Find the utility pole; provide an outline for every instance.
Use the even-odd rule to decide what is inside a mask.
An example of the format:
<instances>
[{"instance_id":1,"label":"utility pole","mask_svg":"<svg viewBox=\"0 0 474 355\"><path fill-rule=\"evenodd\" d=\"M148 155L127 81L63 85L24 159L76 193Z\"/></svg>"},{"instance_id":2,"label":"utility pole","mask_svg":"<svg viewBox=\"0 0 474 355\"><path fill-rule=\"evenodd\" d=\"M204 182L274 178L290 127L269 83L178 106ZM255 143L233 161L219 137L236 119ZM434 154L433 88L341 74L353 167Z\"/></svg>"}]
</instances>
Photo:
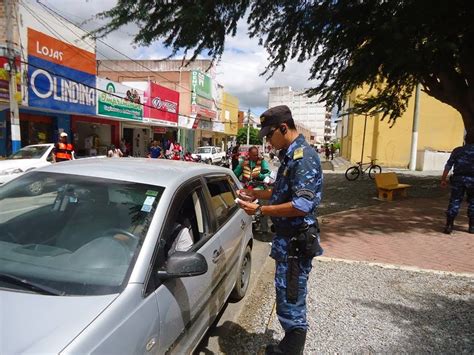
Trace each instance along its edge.
<instances>
[{"instance_id":1,"label":"utility pole","mask_svg":"<svg viewBox=\"0 0 474 355\"><path fill-rule=\"evenodd\" d=\"M247 124L247 147L250 143L249 144L250 129L250 116L251 112L249 107L248 111Z\"/></svg>"},{"instance_id":2,"label":"utility pole","mask_svg":"<svg viewBox=\"0 0 474 355\"><path fill-rule=\"evenodd\" d=\"M367 119L368 114L366 112L365 114L364 128L363 133L363 139L361 153L361 163L363 163L364 159L364 155L365 137L366 133Z\"/></svg>"},{"instance_id":3,"label":"utility pole","mask_svg":"<svg viewBox=\"0 0 474 355\"><path fill-rule=\"evenodd\" d=\"M412 139L411 146L411 150L409 166L409 170L414 171L416 168L417 151L418 139L419 114L419 106L420 86L419 82L416 87L415 98L415 103L413 120Z\"/></svg>"},{"instance_id":4,"label":"utility pole","mask_svg":"<svg viewBox=\"0 0 474 355\"><path fill-rule=\"evenodd\" d=\"M18 104L16 100L17 85L16 80L16 52L14 48L14 24L17 19L15 13L16 13L15 8L17 4L16 0L4 0L6 24L7 53L9 65L9 92L10 114L12 149L12 154L21 148L21 136Z\"/></svg>"}]
</instances>

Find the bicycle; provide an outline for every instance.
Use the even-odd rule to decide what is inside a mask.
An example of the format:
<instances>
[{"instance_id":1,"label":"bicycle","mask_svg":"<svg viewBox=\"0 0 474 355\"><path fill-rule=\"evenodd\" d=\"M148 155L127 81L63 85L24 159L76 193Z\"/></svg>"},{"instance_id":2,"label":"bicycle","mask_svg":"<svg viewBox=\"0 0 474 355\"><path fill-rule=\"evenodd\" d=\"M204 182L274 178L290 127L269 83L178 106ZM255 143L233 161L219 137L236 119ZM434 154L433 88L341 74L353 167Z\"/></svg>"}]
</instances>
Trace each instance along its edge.
<instances>
[{"instance_id":1,"label":"bicycle","mask_svg":"<svg viewBox=\"0 0 474 355\"><path fill-rule=\"evenodd\" d=\"M352 181L356 180L361 174L364 175L368 170L368 174L370 179L374 179L376 174L380 174L382 172L382 168L378 165L374 164L377 159L371 159L371 163L366 163L358 162L356 163L357 165L352 166L347 169L345 173L345 176L347 180ZM365 164L366 165L368 166L364 169Z\"/></svg>"}]
</instances>

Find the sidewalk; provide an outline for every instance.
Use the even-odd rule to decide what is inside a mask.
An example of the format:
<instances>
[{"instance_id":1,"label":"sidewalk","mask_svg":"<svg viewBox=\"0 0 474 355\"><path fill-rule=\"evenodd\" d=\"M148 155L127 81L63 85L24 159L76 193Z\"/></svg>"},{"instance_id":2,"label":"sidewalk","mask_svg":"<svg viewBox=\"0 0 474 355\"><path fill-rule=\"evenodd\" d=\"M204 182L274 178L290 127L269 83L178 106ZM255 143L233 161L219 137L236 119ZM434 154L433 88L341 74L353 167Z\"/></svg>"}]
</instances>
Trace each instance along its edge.
<instances>
[{"instance_id":1,"label":"sidewalk","mask_svg":"<svg viewBox=\"0 0 474 355\"><path fill-rule=\"evenodd\" d=\"M321 236L325 257L390 264L403 265L417 268L464 273L474 273L474 235L467 233L466 205L463 203L460 214L456 220L454 234L448 235L441 233L445 220L444 214L448 201L444 198L411 198L364 208L350 210L321 217Z\"/></svg>"}]
</instances>

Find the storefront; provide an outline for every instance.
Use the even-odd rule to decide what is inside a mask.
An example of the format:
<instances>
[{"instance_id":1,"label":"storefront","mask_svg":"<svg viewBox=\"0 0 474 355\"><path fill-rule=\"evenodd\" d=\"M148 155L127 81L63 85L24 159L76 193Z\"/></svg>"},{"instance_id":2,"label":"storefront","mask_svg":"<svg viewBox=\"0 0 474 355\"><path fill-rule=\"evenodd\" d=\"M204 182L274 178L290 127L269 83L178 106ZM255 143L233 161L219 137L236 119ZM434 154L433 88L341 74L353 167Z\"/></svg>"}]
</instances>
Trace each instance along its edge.
<instances>
[{"instance_id":1,"label":"storefront","mask_svg":"<svg viewBox=\"0 0 474 355\"><path fill-rule=\"evenodd\" d=\"M118 147L119 145L120 122L101 118L84 116L79 116L73 115L71 121L71 126L73 134L73 142L77 156L95 156L106 155L111 143Z\"/></svg>"},{"instance_id":2,"label":"storefront","mask_svg":"<svg viewBox=\"0 0 474 355\"><path fill-rule=\"evenodd\" d=\"M196 144L197 147L204 146L209 146L213 145L213 136L214 132L212 131L213 127L213 122L209 120L210 119L204 117L200 117L197 126L198 126L198 130L196 136L195 134Z\"/></svg>"},{"instance_id":3,"label":"storefront","mask_svg":"<svg viewBox=\"0 0 474 355\"><path fill-rule=\"evenodd\" d=\"M20 120L21 142L22 147L33 144L52 143L57 142L59 133L63 131L70 134L70 115L59 113L54 113L20 108ZM8 116L9 110L0 111L0 156L6 156L10 155L12 150L11 143L11 131L10 120Z\"/></svg>"}]
</instances>

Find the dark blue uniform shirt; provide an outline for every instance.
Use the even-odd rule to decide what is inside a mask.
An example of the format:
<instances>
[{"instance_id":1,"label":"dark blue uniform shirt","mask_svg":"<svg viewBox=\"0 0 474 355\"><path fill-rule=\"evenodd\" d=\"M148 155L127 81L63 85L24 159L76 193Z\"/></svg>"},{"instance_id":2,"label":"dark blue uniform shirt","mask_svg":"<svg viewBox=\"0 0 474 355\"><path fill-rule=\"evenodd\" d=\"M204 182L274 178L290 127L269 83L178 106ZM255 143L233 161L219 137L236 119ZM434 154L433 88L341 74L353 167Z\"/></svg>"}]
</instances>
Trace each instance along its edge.
<instances>
[{"instance_id":1,"label":"dark blue uniform shirt","mask_svg":"<svg viewBox=\"0 0 474 355\"><path fill-rule=\"evenodd\" d=\"M452 152L445 166L445 170L450 170L454 166L453 176L461 176L474 178L474 144L467 144L463 146L455 148Z\"/></svg>"},{"instance_id":2,"label":"dark blue uniform shirt","mask_svg":"<svg viewBox=\"0 0 474 355\"><path fill-rule=\"evenodd\" d=\"M295 208L306 213L306 216L296 217L271 217L272 221L276 229L281 228L289 229L288 228L300 226L304 223L310 225L315 224L315 211L321 200L322 183L323 179L320 161L318 155L312 147L305 141L304 136L300 135L291 143L286 152L281 152L281 163L273 189L270 204L275 205L291 202ZM271 256L277 260L283 261L286 260L288 238L281 236L277 233L273 239Z\"/></svg>"}]
</instances>

